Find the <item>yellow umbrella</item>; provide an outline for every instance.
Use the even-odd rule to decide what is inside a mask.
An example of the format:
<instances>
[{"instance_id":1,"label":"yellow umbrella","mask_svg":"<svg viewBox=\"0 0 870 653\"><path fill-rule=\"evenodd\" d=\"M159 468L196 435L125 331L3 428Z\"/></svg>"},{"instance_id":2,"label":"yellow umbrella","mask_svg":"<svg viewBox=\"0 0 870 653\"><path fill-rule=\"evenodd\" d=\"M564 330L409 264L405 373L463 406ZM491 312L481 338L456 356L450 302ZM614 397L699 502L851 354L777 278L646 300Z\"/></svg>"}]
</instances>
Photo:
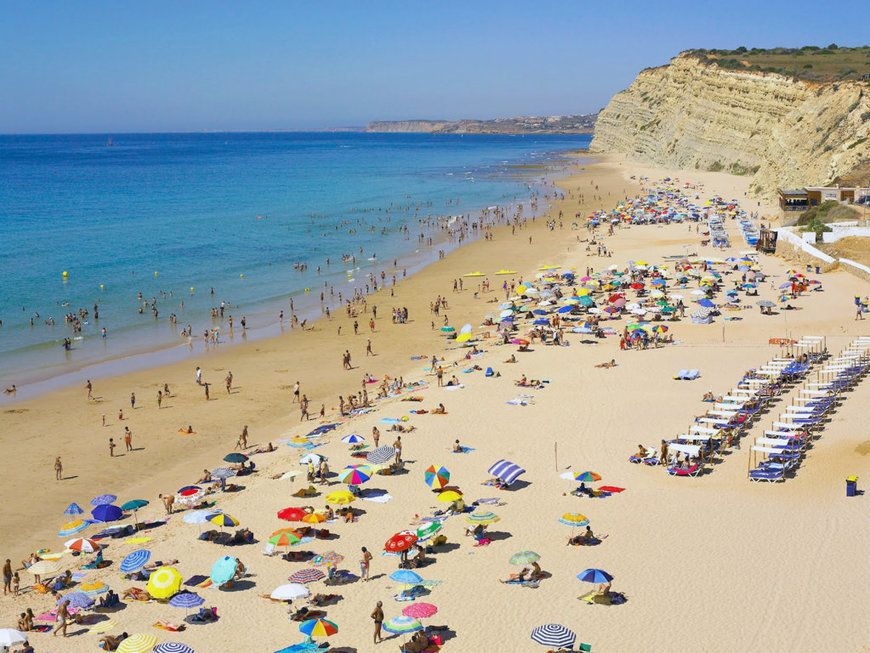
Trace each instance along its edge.
<instances>
[{"instance_id":1,"label":"yellow umbrella","mask_svg":"<svg viewBox=\"0 0 870 653\"><path fill-rule=\"evenodd\" d=\"M32 574L41 576L55 574L60 571L60 562L56 560L41 560L30 566L27 570Z\"/></svg>"},{"instance_id":2,"label":"yellow umbrella","mask_svg":"<svg viewBox=\"0 0 870 653\"><path fill-rule=\"evenodd\" d=\"M157 644L158 640L154 635L142 633L138 633L129 637L120 643L117 649L117 653L146 653L152 650Z\"/></svg>"},{"instance_id":3,"label":"yellow umbrella","mask_svg":"<svg viewBox=\"0 0 870 653\"><path fill-rule=\"evenodd\" d=\"M462 494L456 491L452 490L448 490L443 492L438 495L437 500L441 502L451 502L456 501L462 498Z\"/></svg>"},{"instance_id":4,"label":"yellow umbrella","mask_svg":"<svg viewBox=\"0 0 870 653\"><path fill-rule=\"evenodd\" d=\"M587 288L578 288L576 292L576 296L581 297L590 295L590 290Z\"/></svg>"},{"instance_id":5,"label":"yellow umbrella","mask_svg":"<svg viewBox=\"0 0 870 653\"><path fill-rule=\"evenodd\" d=\"M317 524L326 521L326 517L320 513L311 513L302 517L301 521L304 522Z\"/></svg>"},{"instance_id":6,"label":"yellow umbrella","mask_svg":"<svg viewBox=\"0 0 870 653\"><path fill-rule=\"evenodd\" d=\"M520 295L524 294L527 289L527 285L522 284L518 286L517 285L516 292L519 296Z\"/></svg>"},{"instance_id":7,"label":"yellow umbrella","mask_svg":"<svg viewBox=\"0 0 870 653\"><path fill-rule=\"evenodd\" d=\"M463 343L469 341L473 336L473 334L469 333L464 333L459 335L456 339L457 344L458 343Z\"/></svg>"},{"instance_id":8,"label":"yellow umbrella","mask_svg":"<svg viewBox=\"0 0 870 653\"><path fill-rule=\"evenodd\" d=\"M119 622L113 619L109 619L104 621L99 622L91 627L88 631L90 633L97 634L106 632L118 626Z\"/></svg>"},{"instance_id":9,"label":"yellow umbrella","mask_svg":"<svg viewBox=\"0 0 870 653\"><path fill-rule=\"evenodd\" d=\"M325 498L326 503L340 505L345 505L355 501L356 497L348 491L344 490L339 490L328 494Z\"/></svg>"},{"instance_id":10,"label":"yellow umbrella","mask_svg":"<svg viewBox=\"0 0 870 653\"><path fill-rule=\"evenodd\" d=\"M146 588L147 592L153 597L159 599L165 599L170 597L177 593L181 586L182 582L182 578L178 571L173 567L161 567L152 573L149 578Z\"/></svg>"}]
</instances>

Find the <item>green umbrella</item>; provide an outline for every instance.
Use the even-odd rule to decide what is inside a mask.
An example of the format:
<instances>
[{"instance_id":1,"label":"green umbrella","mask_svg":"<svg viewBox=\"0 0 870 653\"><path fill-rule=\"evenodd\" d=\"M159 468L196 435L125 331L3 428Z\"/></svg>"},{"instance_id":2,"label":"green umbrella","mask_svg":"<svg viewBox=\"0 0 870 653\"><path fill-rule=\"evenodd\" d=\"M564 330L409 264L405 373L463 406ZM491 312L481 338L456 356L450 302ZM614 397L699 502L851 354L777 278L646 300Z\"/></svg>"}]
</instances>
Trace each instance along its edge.
<instances>
[{"instance_id":1,"label":"green umbrella","mask_svg":"<svg viewBox=\"0 0 870 653\"><path fill-rule=\"evenodd\" d=\"M526 551L521 551L513 555L510 559L510 563L516 565L527 565L540 559L540 555L533 551L525 550Z\"/></svg>"},{"instance_id":2,"label":"green umbrella","mask_svg":"<svg viewBox=\"0 0 870 653\"><path fill-rule=\"evenodd\" d=\"M121 509L126 512L130 511L134 511L134 521L136 524L138 531L138 526L137 513L138 509L143 507L149 505L149 501L140 499L134 499L136 500L131 500L125 503L121 506Z\"/></svg>"},{"instance_id":3,"label":"green umbrella","mask_svg":"<svg viewBox=\"0 0 870 653\"><path fill-rule=\"evenodd\" d=\"M429 538L442 528L443 522L439 521L434 521L420 527L420 528L416 530L416 534L419 540L423 540Z\"/></svg>"}]
</instances>

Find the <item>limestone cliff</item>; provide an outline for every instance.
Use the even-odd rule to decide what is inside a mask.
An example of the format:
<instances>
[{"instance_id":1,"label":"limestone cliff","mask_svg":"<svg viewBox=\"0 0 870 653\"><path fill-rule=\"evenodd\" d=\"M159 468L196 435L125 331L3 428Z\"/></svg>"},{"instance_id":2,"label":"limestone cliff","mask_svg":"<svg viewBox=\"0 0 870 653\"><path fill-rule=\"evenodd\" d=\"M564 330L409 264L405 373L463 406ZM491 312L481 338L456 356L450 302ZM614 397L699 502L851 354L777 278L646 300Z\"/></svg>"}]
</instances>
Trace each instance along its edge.
<instances>
[{"instance_id":1,"label":"limestone cliff","mask_svg":"<svg viewBox=\"0 0 870 653\"><path fill-rule=\"evenodd\" d=\"M725 69L684 52L665 66L642 71L628 89L616 94L598 116L590 151L622 153L633 159L664 166L753 174L752 192L769 196L782 186L798 187L830 183L850 173L870 157L870 84L860 81L808 81L776 73Z\"/></svg>"}]
</instances>

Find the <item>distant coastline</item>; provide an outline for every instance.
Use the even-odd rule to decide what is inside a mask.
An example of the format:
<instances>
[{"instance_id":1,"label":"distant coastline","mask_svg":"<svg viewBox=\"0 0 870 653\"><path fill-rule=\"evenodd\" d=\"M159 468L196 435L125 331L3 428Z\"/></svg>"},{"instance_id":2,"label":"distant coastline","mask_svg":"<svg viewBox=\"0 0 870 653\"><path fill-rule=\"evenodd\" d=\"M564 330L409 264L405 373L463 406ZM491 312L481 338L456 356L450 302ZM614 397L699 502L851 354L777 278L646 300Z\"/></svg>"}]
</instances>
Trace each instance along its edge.
<instances>
[{"instance_id":1,"label":"distant coastline","mask_svg":"<svg viewBox=\"0 0 870 653\"><path fill-rule=\"evenodd\" d=\"M376 121L368 123L364 129L369 133L421 133L444 134L505 134L510 135L533 134L592 134L598 113L543 117L525 116L487 120L465 119L455 121L422 119L398 121Z\"/></svg>"}]
</instances>

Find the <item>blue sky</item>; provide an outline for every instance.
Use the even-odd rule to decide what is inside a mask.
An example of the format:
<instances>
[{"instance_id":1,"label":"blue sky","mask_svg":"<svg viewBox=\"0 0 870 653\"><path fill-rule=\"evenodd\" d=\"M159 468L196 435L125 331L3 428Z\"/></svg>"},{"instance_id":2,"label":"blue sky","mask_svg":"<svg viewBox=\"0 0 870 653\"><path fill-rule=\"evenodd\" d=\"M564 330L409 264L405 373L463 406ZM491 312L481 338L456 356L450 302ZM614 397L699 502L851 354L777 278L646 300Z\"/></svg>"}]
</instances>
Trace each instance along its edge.
<instances>
[{"instance_id":1,"label":"blue sky","mask_svg":"<svg viewBox=\"0 0 870 653\"><path fill-rule=\"evenodd\" d=\"M836 11L823 11L823 4L797 1L551 2L467 0L463 2L313 1L304 2L198 1L0 1L0 133L305 129L364 124L371 119L476 118L593 112L605 105L612 94L627 86L641 68L663 64L683 49L820 45L861 45L870 41L864 2L839 2Z\"/></svg>"}]
</instances>

